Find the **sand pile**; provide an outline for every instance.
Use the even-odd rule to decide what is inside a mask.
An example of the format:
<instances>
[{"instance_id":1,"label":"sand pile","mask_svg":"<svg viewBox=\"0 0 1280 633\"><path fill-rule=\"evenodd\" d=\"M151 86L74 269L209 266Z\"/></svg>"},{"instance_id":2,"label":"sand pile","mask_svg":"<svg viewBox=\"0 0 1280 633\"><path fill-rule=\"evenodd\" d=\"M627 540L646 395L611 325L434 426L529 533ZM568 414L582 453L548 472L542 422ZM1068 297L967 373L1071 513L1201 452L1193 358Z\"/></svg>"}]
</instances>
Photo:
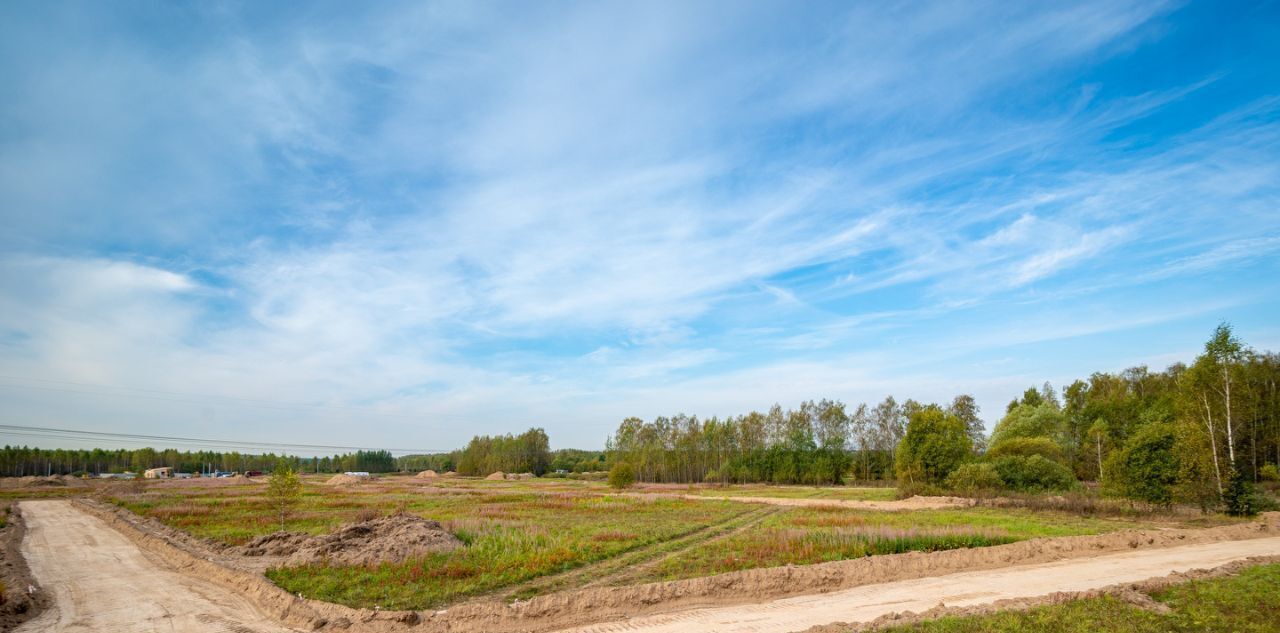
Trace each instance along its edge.
<instances>
[{"instance_id":1,"label":"sand pile","mask_svg":"<svg viewBox=\"0 0 1280 633\"><path fill-rule=\"evenodd\" d=\"M23 476L19 480L21 487L51 487L66 486L66 483L61 476L55 475L50 476Z\"/></svg>"},{"instance_id":2,"label":"sand pile","mask_svg":"<svg viewBox=\"0 0 1280 633\"><path fill-rule=\"evenodd\" d=\"M530 480L536 477L531 473L524 473L508 475L508 479L515 480Z\"/></svg>"},{"instance_id":3,"label":"sand pile","mask_svg":"<svg viewBox=\"0 0 1280 633\"><path fill-rule=\"evenodd\" d=\"M289 556L297 552L299 548L313 537L309 534L302 532L286 532L282 531L261 536L252 540L236 549L240 554L247 556Z\"/></svg>"},{"instance_id":4,"label":"sand pile","mask_svg":"<svg viewBox=\"0 0 1280 633\"><path fill-rule=\"evenodd\" d=\"M495 481L500 480L504 480L507 476L501 471L496 471L485 478L486 480Z\"/></svg>"},{"instance_id":5,"label":"sand pile","mask_svg":"<svg viewBox=\"0 0 1280 633\"><path fill-rule=\"evenodd\" d=\"M343 474L339 474L334 476L325 482L326 485L335 486L360 484L370 479L369 477L362 477Z\"/></svg>"},{"instance_id":6,"label":"sand pile","mask_svg":"<svg viewBox=\"0 0 1280 633\"><path fill-rule=\"evenodd\" d=\"M336 565L366 565L387 562L397 562L425 554L451 551L461 546L462 542L442 527L438 522L407 514L399 514L346 525L332 534L313 536L297 532L279 532L257 538L238 549L245 556L287 556L286 565L303 565L323 561Z\"/></svg>"},{"instance_id":7,"label":"sand pile","mask_svg":"<svg viewBox=\"0 0 1280 633\"><path fill-rule=\"evenodd\" d=\"M425 470L418 473L415 477L419 479L433 479L439 477L435 470Z\"/></svg>"},{"instance_id":8,"label":"sand pile","mask_svg":"<svg viewBox=\"0 0 1280 633\"><path fill-rule=\"evenodd\" d=\"M447 471L441 476L446 477L454 477L458 476L457 472L455 471Z\"/></svg>"}]
</instances>

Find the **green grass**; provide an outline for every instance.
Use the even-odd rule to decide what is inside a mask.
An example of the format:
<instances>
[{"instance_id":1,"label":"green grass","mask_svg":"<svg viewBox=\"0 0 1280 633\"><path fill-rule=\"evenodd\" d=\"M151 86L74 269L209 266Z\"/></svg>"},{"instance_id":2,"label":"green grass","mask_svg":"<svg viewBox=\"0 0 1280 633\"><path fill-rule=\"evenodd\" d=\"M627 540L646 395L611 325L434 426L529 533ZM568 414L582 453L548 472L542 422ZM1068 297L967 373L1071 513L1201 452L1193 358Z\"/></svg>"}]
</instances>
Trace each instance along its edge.
<instances>
[{"instance_id":1,"label":"green grass","mask_svg":"<svg viewBox=\"0 0 1280 633\"><path fill-rule=\"evenodd\" d=\"M695 577L746 569L793 564L807 564L910 551L932 551L1003 544L1031 538L1095 534L1131 527L1133 523L1048 514L1019 510L1001 510L980 508L902 512L877 512L828 507L789 508L764 520L756 527L722 539L702 544L663 561L646 576L646 580L666 580Z\"/></svg>"},{"instance_id":2,"label":"green grass","mask_svg":"<svg viewBox=\"0 0 1280 633\"><path fill-rule=\"evenodd\" d=\"M919 624L889 629L893 633L969 633L992 632L1020 633L1026 631L1062 633L1270 632L1280 631L1280 565L1273 564L1249 568L1238 576L1190 582L1151 594L1156 600L1170 607L1171 613L1159 614L1110 597L1073 601L1065 604L1041 607L1021 612L1006 612L987 616L965 617L948 617Z\"/></svg>"}]
</instances>

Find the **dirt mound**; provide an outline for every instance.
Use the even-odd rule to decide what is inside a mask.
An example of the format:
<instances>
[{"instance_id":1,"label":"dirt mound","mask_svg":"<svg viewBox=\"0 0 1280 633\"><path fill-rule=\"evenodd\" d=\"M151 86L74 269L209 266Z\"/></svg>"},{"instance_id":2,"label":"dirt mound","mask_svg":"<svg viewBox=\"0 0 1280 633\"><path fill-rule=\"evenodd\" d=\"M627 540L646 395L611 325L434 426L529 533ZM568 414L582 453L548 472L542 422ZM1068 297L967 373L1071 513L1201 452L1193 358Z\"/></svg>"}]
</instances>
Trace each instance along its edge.
<instances>
[{"instance_id":1,"label":"dirt mound","mask_svg":"<svg viewBox=\"0 0 1280 633\"><path fill-rule=\"evenodd\" d=\"M455 471L447 471L441 476L446 477L457 477L458 473Z\"/></svg>"},{"instance_id":2,"label":"dirt mound","mask_svg":"<svg viewBox=\"0 0 1280 633\"><path fill-rule=\"evenodd\" d=\"M525 472L527 473L514 474L508 475L508 479L515 480L530 480L535 478L535 474Z\"/></svg>"},{"instance_id":3,"label":"dirt mound","mask_svg":"<svg viewBox=\"0 0 1280 633\"><path fill-rule=\"evenodd\" d=\"M506 476L502 471L497 471L484 478L487 480L492 481L505 480Z\"/></svg>"},{"instance_id":4,"label":"dirt mound","mask_svg":"<svg viewBox=\"0 0 1280 633\"><path fill-rule=\"evenodd\" d=\"M235 549L239 553L246 556L290 556L299 550L305 543L311 539L312 535L301 532L282 532L273 533L258 537Z\"/></svg>"},{"instance_id":5,"label":"dirt mound","mask_svg":"<svg viewBox=\"0 0 1280 633\"><path fill-rule=\"evenodd\" d=\"M18 487L62 487L67 485L67 481L60 475L53 475L49 476L23 476L18 479Z\"/></svg>"},{"instance_id":6,"label":"dirt mound","mask_svg":"<svg viewBox=\"0 0 1280 633\"><path fill-rule=\"evenodd\" d=\"M334 476L325 482L325 485L335 486L350 485L357 485L369 480L369 477L362 477L351 475L339 474Z\"/></svg>"},{"instance_id":7,"label":"dirt mound","mask_svg":"<svg viewBox=\"0 0 1280 633\"><path fill-rule=\"evenodd\" d=\"M341 565L365 565L386 562L399 562L412 557L430 553L447 552L462 546L462 542L435 521L407 514L398 514L348 525L331 534L314 537L306 541L288 558L289 565L298 565L322 560Z\"/></svg>"},{"instance_id":8,"label":"dirt mound","mask_svg":"<svg viewBox=\"0 0 1280 633\"><path fill-rule=\"evenodd\" d=\"M439 476L434 470L425 470L418 473L415 477L421 479L433 479Z\"/></svg>"}]
</instances>

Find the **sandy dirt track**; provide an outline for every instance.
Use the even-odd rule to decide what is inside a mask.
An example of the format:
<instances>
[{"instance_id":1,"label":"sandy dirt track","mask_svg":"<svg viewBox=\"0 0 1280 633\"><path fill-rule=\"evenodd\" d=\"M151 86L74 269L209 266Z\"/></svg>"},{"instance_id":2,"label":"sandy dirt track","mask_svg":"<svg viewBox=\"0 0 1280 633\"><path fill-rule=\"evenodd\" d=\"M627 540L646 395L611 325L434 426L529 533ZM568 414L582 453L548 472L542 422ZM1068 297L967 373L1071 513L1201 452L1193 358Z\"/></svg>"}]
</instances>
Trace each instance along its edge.
<instances>
[{"instance_id":1,"label":"sandy dirt track","mask_svg":"<svg viewBox=\"0 0 1280 633\"><path fill-rule=\"evenodd\" d=\"M293 631L260 614L247 600L223 588L172 571L152 560L127 539L98 519L81 512L66 501L23 501L20 506L29 528L21 549L37 581L55 598L53 607L17 629L18 633L59 632L139 633L159 632L281 633Z\"/></svg>"},{"instance_id":2,"label":"sandy dirt track","mask_svg":"<svg viewBox=\"0 0 1280 633\"><path fill-rule=\"evenodd\" d=\"M724 496L683 494L679 498L697 500L716 500L793 507L837 507L851 509L891 511L906 511L932 509L944 509L974 506L974 500L957 497L928 497L918 496L900 500L888 501L876 501L818 498L768 497L762 496Z\"/></svg>"},{"instance_id":3,"label":"sandy dirt track","mask_svg":"<svg viewBox=\"0 0 1280 633\"><path fill-rule=\"evenodd\" d=\"M922 612L938 606L959 607L987 604L1001 600L1043 596L1058 592L1076 592L1149 579L1198 568L1211 568L1250 557L1280 554L1280 537L1266 538L1130 552L1045 564L1029 565L856 587L844 591L782 599L756 604L699 609L568 629L562 633L674 633L692 631L712 633L779 633L801 631L838 622L867 623L883 615L907 611Z\"/></svg>"}]
</instances>

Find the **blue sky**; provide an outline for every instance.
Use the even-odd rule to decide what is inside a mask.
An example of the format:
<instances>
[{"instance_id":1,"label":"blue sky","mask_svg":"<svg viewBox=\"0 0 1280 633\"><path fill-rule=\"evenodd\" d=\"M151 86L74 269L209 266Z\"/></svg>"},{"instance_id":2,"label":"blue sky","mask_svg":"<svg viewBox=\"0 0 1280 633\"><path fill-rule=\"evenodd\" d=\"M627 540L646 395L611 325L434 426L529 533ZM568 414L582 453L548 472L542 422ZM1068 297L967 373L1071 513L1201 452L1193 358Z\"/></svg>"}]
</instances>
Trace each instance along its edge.
<instances>
[{"instance_id":1,"label":"blue sky","mask_svg":"<svg viewBox=\"0 0 1280 633\"><path fill-rule=\"evenodd\" d=\"M3 3L0 15L0 423L140 433L367 446L452 448L473 435L546 427L555 446L599 447L625 415L727 415L812 398L945 400L962 391L977 396L989 426L1022 388L1135 365L1189 360L1220 320L1261 350L1280 346L1280 7L1275 3L1106 2L1077 3L659 3Z\"/></svg>"}]
</instances>

